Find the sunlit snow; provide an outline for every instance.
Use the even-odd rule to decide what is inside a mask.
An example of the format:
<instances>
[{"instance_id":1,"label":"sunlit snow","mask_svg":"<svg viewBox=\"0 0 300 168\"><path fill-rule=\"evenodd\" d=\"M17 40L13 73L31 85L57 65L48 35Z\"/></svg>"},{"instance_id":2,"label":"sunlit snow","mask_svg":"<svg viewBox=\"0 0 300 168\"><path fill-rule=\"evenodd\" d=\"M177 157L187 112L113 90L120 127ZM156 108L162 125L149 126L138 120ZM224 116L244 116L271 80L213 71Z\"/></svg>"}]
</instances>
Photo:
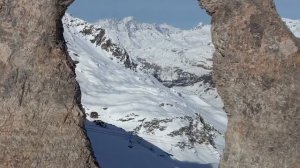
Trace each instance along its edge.
<instances>
[{"instance_id":1,"label":"sunlit snow","mask_svg":"<svg viewBox=\"0 0 300 168\"><path fill-rule=\"evenodd\" d=\"M108 168L157 168L188 168L217 167L224 147L224 134L226 130L227 120L226 114L222 109L222 102L215 98L216 90L209 94L199 90L196 94L198 86L192 86L186 89L178 88L167 88L151 75L139 71L135 71L126 68L115 59L109 53L92 43L91 38L80 33L85 26L89 24L79 19L74 18L67 14L63 19L65 31L64 35L67 42L69 53L73 60L77 62L76 67L77 80L80 84L82 95L82 103L87 114L86 128L91 141L97 159L101 166ZM182 30L166 25L156 25L137 23L131 18L126 18L122 21L106 20L98 21L96 26L106 29L106 35L119 45L127 50L130 56L135 60L139 58L147 59L163 67L171 67L175 65L187 71L195 73L207 73L211 70L192 65L200 64L212 68L211 56L214 50L210 38L210 26L200 26L191 30ZM191 134L201 132L208 124L212 129L209 133L214 137L213 142L193 143ZM90 115L91 111L99 113L98 120L106 124L96 125ZM179 132L190 127L190 132ZM200 116L204 119L204 124L198 120ZM300 27L294 26L295 31ZM175 53L181 52L180 57Z\"/></svg>"}]
</instances>

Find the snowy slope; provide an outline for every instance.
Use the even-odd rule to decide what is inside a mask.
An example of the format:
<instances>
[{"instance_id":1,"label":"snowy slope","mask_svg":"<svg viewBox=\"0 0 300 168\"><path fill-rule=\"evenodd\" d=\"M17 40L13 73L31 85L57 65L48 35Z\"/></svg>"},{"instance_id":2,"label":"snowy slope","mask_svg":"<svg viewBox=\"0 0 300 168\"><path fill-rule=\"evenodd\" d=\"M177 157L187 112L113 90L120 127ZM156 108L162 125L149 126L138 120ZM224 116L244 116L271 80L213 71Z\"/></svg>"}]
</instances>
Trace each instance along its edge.
<instances>
[{"instance_id":1,"label":"snowy slope","mask_svg":"<svg viewBox=\"0 0 300 168\"><path fill-rule=\"evenodd\" d=\"M87 124L88 135L90 136L98 161L106 167L133 167L132 162L127 159L117 162L112 163L109 159L104 157L114 158L120 155L124 158L128 158L128 155L133 158L138 158L142 156L146 158L155 158L154 160L146 162L140 160L138 167L202 167L206 165L217 165L222 150L224 146L224 140L223 136L226 129L226 115L222 110L211 105L204 100L195 95L191 95L180 93L164 86L155 78L151 75L146 74L140 71L134 71L122 65L118 59L113 59L112 54L91 42L87 36L81 33L81 27L73 26L78 21L71 18L69 15L64 18L65 32L65 36L72 59L77 63L76 68L77 79L81 87L82 95L82 103L87 113L98 112L100 121L111 124L105 128L98 126L94 123ZM128 146L129 141L132 141L134 147ZM151 165L151 161L161 165ZM115 127L125 129L116 131ZM88 117L88 120L93 121L96 120ZM100 133L106 132L105 136ZM124 135L121 137L114 135ZM143 138L141 143L139 138ZM163 150L164 154L160 154ZM114 139L115 143L111 140Z\"/></svg>"},{"instance_id":2,"label":"snowy slope","mask_svg":"<svg viewBox=\"0 0 300 168\"><path fill-rule=\"evenodd\" d=\"M166 25L159 25L143 23L139 23L131 17L127 17L122 20L113 20L111 19L101 20L94 24L87 23L79 19L74 19L69 26L74 27L84 35L86 39L103 49L115 55L120 55L117 57L123 57L118 61L124 63L127 67L145 72L153 76L166 86L170 88L174 88L180 92L197 95L204 98L216 107L223 107L222 101L215 90L211 75L212 67L212 61L211 57L214 50L211 40L210 33L210 25L200 25L195 28L190 30L182 30ZM124 53L123 55L117 53Z\"/></svg>"},{"instance_id":3,"label":"snowy slope","mask_svg":"<svg viewBox=\"0 0 300 168\"><path fill-rule=\"evenodd\" d=\"M171 168L176 167L186 168L207 167L217 167L224 145L224 134L226 130L227 118L221 107L223 106L211 82L205 82L210 75L212 65L211 58L214 50L211 44L210 31L210 26L199 26L190 30L182 30L166 25L157 25L138 23L131 17L118 21L114 20L102 20L93 25L67 15L63 19L65 30L64 35L66 39L70 55L76 64L77 79L81 87L82 95L82 103L88 116L86 126L97 159L103 167L113 168L122 167L128 168L153 167ZM287 20L288 25L294 30L300 32L298 21ZM91 112L97 112L99 115L97 119L90 117Z\"/></svg>"},{"instance_id":4,"label":"snowy slope","mask_svg":"<svg viewBox=\"0 0 300 168\"><path fill-rule=\"evenodd\" d=\"M145 72L152 74L166 86L175 88L182 92L190 94L191 93L201 96L216 106L222 107L223 105L216 91L213 86L211 79L212 63L212 53L215 51L211 41L210 30L210 26L200 24L196 28L189 30L182 30L166 25L159 25L136 22L133 17L128 17L121 20L106 19L98 21L95 25L106 30L106 34L118 45L126 49L132 59L138 64L138 68Z\"/></svg>"},{"instance_id":5,"label":"snowy slope","mask_svg":"<svg viewBox=\"0 0 300 168\"><path fill-rule=\"evenodd\" d=\"M211 43L210 30L210 26L207 25L203 26L199 25L197 28L190 30L182 30L166 25L156 25L144 23L139 23L131 17L127 17L122 20L100 20L95 24L104 29L105 29L109 37L116 43L127 50L130 56L135 60L144 59L161 67L179 68L187 72L200 74L204 74L211 69L212 65L211 56L214 50ZM172 74L166 74L166 78L171 78ZM207 68L200 68L205 67Z\"/></svg>"},{"instance_id":6,"label":"snowy slope","mask_svg":"<svg viewBox=\"0 0 300 168\"><path fill-rule=\"evenodd\" d=\"M283 20L287 25L292 32L293 32L295 36L300 38L300 20L295 20L284 18Z\"/></svg>"}]
</instances>

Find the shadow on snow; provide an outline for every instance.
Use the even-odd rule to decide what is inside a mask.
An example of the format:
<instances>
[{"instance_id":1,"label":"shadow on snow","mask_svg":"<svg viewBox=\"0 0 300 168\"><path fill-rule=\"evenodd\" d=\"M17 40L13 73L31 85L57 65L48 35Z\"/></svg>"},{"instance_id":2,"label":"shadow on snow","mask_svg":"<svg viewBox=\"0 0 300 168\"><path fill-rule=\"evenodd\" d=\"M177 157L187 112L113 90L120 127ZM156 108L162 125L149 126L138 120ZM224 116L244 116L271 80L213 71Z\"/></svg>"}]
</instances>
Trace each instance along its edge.
<instances>
[{"instance_id":1,"label":"shadow on snow","mask_svg":"<svg viewBox=\"0 0 300 168\"><path fill-rule=\"evenodd\" d=\"M104 123L98 123L87 121L86 122L85 126L92 145L93 150L97 160L102 168L169 168L210 168L217 167L217 165L192 163L188 162L184 162L172 159L172 155L166 152L149 142L140 137L113 125Z\"/></svg>"}]
</instances>

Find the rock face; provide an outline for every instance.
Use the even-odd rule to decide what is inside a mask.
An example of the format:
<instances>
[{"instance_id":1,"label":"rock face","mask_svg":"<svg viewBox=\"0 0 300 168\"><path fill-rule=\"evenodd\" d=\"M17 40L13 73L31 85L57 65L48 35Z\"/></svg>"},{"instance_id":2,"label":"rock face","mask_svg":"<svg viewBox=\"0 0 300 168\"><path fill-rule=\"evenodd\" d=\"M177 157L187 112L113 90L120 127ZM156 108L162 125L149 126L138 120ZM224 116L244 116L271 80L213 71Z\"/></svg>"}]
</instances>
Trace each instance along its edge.
<instances>
[{"instance_id":1,"label":"rock face","mask_svg":"<svg viewBox=\"0 0 300 168\"><path fill-rule=\"evenodd\" d=\"M216 48L214 56L214 78L219 93L224 101L225 109L228 113L229 121L228 129L226 137L226 146L220 167L224 168L251 167L276 168L293 168L300 167L300 155L299 151L300 141L300 68L300 42L288 29L286 25L282 22L276 11L275 6L272 0L246 0L242 1L236 0L201 0L200 4L203 6L212 17L212 30L213 42Z\"/></svg>"},{"instance_id":2,"label":"rock face","mask_svg":"<svg viewBox=\"0 0 300 168\"><path fill-rule=\"evenodd\" d=\"M67 53L62 33L61 17L72 0L41 0L37 1L19 0L0 0L0 110L0 167L51 167L55 168L60 167L97 167L91 151L89 141L85 135L84 124L84 116L80 108L80 91L75 79L74 66L71 62Z\"/></svg>"}]
</instances>

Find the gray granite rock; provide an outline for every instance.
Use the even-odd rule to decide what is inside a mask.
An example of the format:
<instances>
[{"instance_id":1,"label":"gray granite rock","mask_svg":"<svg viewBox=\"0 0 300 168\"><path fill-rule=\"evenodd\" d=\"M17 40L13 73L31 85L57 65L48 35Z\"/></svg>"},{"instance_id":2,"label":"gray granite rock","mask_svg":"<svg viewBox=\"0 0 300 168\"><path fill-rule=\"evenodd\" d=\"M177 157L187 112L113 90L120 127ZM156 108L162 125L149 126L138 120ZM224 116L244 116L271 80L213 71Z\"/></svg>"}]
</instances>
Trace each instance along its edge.
<instances>
[{"instance_id":1,"label":"gray granite rock","mask_svg":"<svg viewBox=\"0 0 300 168\"><path fill-rule=\"evenodd\" d=\"M61 18L72 0L40 0L36 1L24 0L0 0L0 168L7 168L13 167L18 168L39 167L48 168L71 167L98 167L94 159L84 127L84 114L80 107L80 89L75 79L74 66L68 55L62 33L63 29L62 27Z\"/></svg>"},{"instance_id":2,"label":"gray granite rock","mask_svg":"<svg viewBox=\"0 0 300 168\"><path fill-rule=\"evenodd\" d=\"M300 41L292 34L276 12L275 6L272 0L201 0L201 4L212 17L212 34L213 40L216 50L213 60L214 64L214 71L213 78L219 92L224 102L226 111L229 117L228 130L226 136L226 146L220 167L225 168L296 168L300 167L300 79Z\"/></svg>"}]
</instances>

